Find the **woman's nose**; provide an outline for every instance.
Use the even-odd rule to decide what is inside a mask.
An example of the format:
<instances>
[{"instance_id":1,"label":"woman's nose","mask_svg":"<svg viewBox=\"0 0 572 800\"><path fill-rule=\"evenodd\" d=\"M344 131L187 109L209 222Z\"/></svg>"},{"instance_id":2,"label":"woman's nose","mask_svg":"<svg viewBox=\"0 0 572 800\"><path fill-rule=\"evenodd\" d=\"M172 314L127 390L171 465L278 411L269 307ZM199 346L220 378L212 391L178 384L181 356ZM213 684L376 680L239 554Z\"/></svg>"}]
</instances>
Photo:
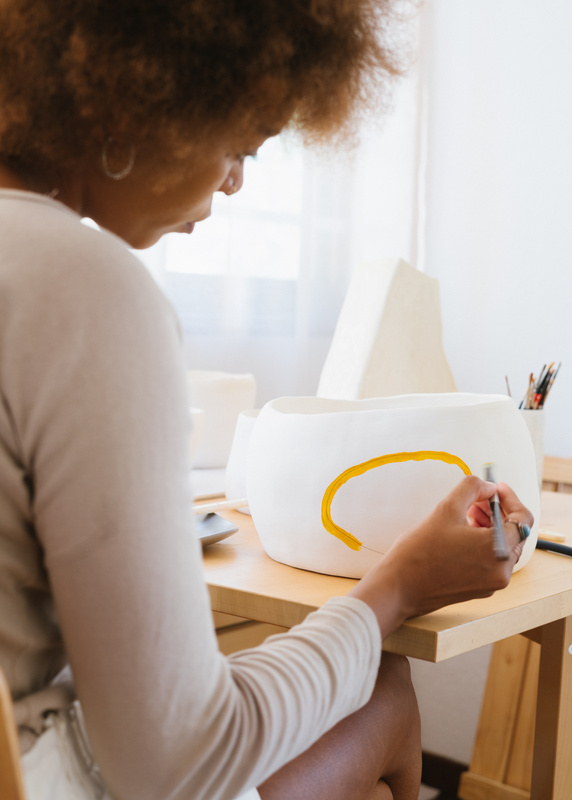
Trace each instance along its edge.
<instances>
[{"instance_id":1,"label":"woman's nose","mask_svg":"<svg viewBox=\"0 0 572 800\"><path fill-rule=\"evenodd\" d=\"M219 190L223 192L227 195L232 195L239 191L243 184L243 162L238 162L233 165L226 178Z\"/></svg>"}]
</instances>

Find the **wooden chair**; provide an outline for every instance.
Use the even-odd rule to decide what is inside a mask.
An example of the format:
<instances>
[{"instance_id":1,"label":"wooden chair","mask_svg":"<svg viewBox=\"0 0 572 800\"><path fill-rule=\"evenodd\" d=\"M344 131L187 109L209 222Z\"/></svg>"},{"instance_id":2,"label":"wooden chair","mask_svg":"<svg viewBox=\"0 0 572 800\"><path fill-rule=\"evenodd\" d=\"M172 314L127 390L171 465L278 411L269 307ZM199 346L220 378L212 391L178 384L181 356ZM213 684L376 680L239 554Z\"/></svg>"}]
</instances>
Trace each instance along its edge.
<instances>
[{"instance_id":1,"label":"wooden chair","mask_svg":"<svg viewBox=\"0 0 572 800\"><path fill-rule=\"evenodd\" d=\"M14 718L11 694L3 672L0 668L0 799L5 800L25 800L24 787L20 764L20 754L16 724Z\"/></svg>"},{"instance_id":2,"label":"wooden chair","mask_svg":"<svg viewBox=\"0 0 572 800\"><path fill-rule=\"evenodd\" d=\"M540 646L531 630L530 636L519 635L494 644L473 752L469 770L462 774L458 794L460 800L530 800L535 721L540 652ZM572 460L547 456L543 465L543 488L556 491L572 491Z\"/></svg>"},{"instance_id":3,"label":"wooden chair","mask_svg":"<svg viewBox=\"0 0 572 800\"><path fill-rule=\"evenodd\" d=\"M543 489L554 491L572 492L572 459L556 457L545 456L543 466Z\"/></svg>"}]
</instances>

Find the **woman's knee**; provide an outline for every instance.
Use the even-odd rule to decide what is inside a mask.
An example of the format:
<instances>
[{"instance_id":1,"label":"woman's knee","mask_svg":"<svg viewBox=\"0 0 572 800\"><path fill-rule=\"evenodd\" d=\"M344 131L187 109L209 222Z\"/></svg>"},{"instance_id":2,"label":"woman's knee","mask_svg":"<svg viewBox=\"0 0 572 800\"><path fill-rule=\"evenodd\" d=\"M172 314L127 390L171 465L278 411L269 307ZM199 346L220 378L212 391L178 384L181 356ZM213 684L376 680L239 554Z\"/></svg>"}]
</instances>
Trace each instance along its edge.
<instances>
[{"instance_id":1,"label":"woman's knee","mask_svg":"<svg viewBox=\"0 0 572 800\"><path fill-rule=\"evenodd\" d=\"M381 663L381 670L386 670L400 680L411 680L411 673L409 659L404 656L384 651L382 654Z\"/></svg>"},{"instance_id":2,"label":"woman's knee","mask_svg":"<svg viewBox=\"0 0 572 800\"><path fill-rule=\"evenodd\" d=\"M384 652L382 658L374 693L380 693L386 700L389 694L405 709L410 708L416 714L418 713L416 696L412 681L409 661L406 657Z\"/></svg>"}]
</instances>

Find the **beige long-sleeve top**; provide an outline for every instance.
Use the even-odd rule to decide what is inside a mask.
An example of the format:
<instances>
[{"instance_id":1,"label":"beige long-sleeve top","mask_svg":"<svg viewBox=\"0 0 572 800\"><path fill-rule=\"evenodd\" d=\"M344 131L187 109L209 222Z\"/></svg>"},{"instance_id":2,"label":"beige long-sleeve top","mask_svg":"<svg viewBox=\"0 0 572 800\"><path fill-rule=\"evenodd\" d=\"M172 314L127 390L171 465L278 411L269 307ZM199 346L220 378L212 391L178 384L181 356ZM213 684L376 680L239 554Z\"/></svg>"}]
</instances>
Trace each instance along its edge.
<instances>
[{"instance_id":1,"label":"beige long-sleeve top","mask_svg":"<svg viewBox=\"0 0 572 800\"><path fill-rule=\"evenodd\" d=\"M328 728L366 702L372 690L382 650L374 612L355 598L334 599L298 627L260 647L225 658L218 652L202 570L200 548L193 534L188 459L188 403L181 336L174 312L142 265L116 237L84 226L77 215L56 201L32 193L0 190L0 658L18 707L33 693L45 688L69 659L96 760L111 791L120 799L231 800L304 750Z\"/></svg>"}]
</instances>

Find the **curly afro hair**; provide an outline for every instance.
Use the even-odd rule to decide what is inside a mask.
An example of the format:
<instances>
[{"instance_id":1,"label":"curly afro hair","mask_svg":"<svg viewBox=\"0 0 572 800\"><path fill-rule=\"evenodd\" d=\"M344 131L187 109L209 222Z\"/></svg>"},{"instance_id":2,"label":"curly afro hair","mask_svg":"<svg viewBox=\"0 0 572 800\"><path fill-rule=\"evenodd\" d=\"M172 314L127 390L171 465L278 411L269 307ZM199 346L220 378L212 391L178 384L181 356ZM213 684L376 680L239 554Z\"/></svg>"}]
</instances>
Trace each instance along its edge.
<instances>
[{"instance_id":1,"label":"curly afro hair","mask_svg":"<svg viewBox=\"0 0 572 800\"><path fill-rule=\"evenodd\" d=\"M4 0L0 5L0 156L11 164L34 170L72 169L85 154L99 150L108 137L151 148L168 157L182 154L191 140L221 131L244 131L254 124L260 129L272 129L288 121L307 143L322 143L350 137L363 117L387 105L393 78L403 72L405 63L400 32L415 2L403 13L404 1L383 0Z\"/></svg>"}]
</instances>

